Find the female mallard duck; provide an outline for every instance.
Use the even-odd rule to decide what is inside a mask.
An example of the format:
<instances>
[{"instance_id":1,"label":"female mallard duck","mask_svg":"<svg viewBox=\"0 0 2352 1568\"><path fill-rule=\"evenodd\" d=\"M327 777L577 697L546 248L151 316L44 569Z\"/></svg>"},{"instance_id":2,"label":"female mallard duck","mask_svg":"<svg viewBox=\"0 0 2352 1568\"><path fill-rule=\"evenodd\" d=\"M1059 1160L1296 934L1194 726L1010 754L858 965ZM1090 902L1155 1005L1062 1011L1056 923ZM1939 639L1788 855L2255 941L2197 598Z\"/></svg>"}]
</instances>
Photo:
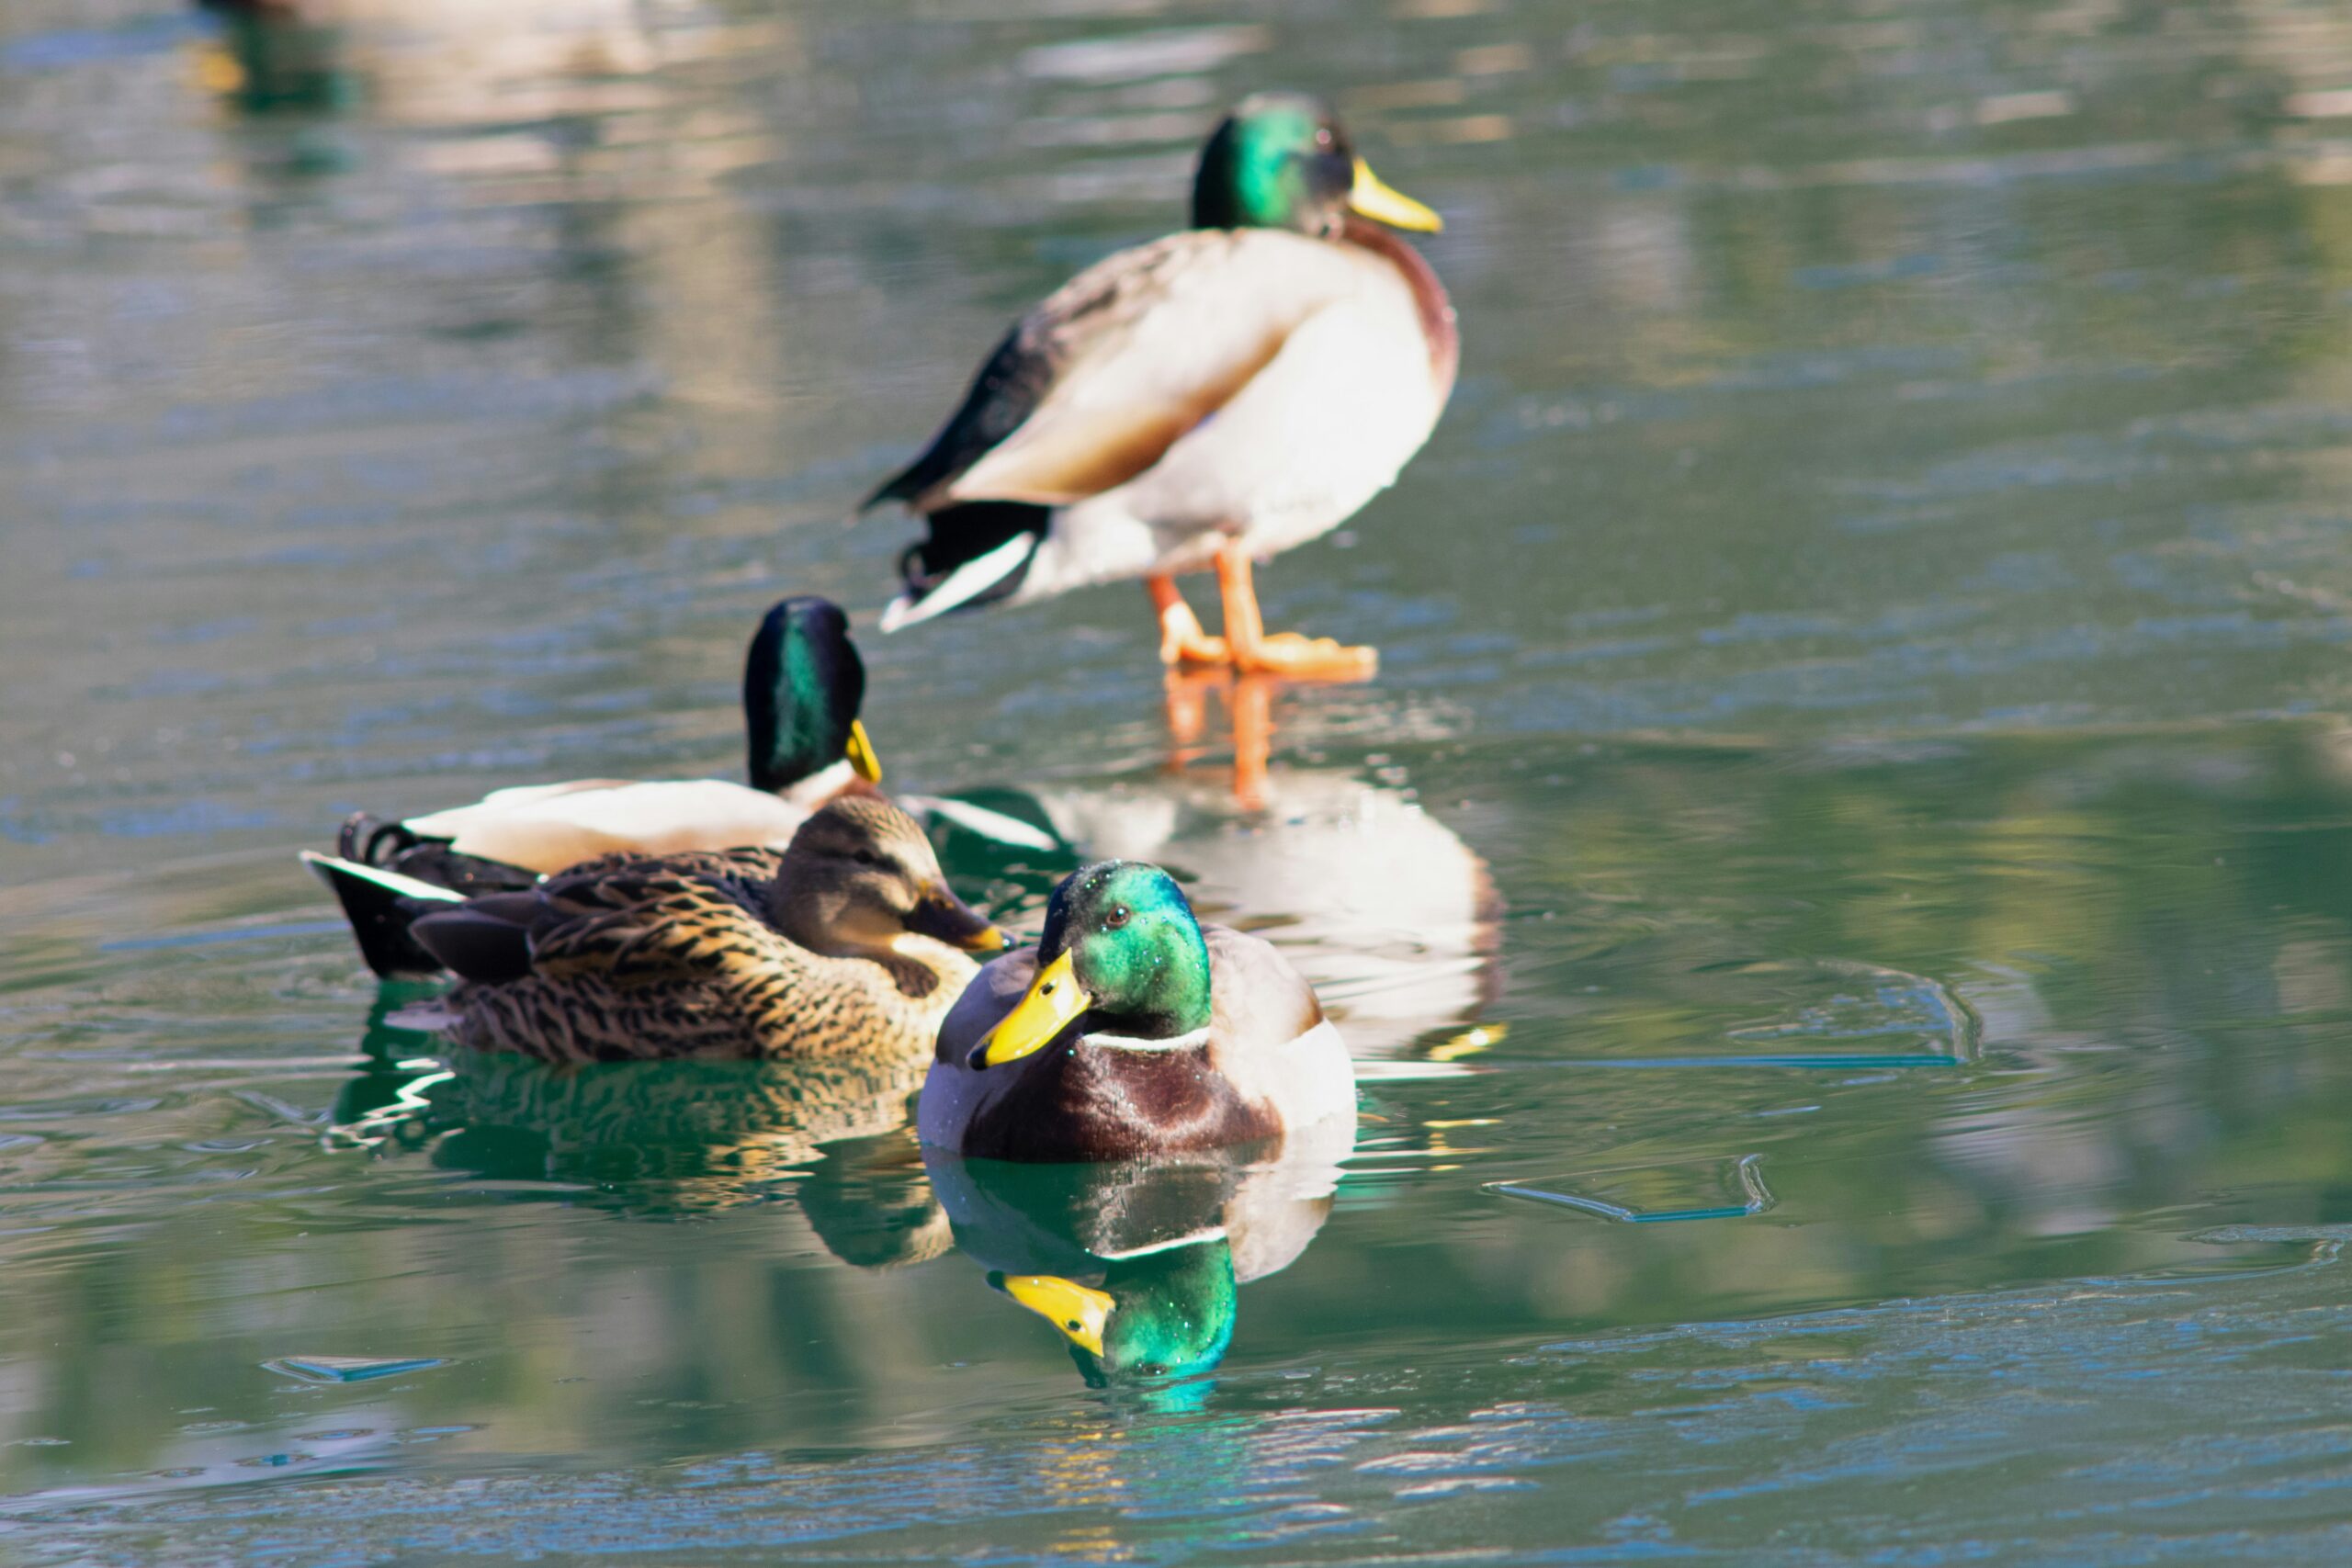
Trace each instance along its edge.
<instances>
[{"instance_id":1,"label":"female mallard duck","mask_svg":"<svg viewBox=\"0 0 2352 1568\"><path fill-rule=\"evenodd\" d=\"M840 795L871 789L881 773L858 716L865 690L865 669L839 607L819 596L782 600L766 613L749 649L741 689L750 753L750 786L718 779L636 782L599 779L500 789L475 804L388 823L362 812L345 821L338 841L341 862L309 852L303 857L338 896L369 967L381 976L433 972L439 965L404 935L414 912L388 907L396 897L431 897L434 886L466 894L527 888L540 876L613 852L661 854L758 846L781 849L818 806Z\"/></svg>"},{"instance_id":2,"label":"female mallard duck","mask_svg":"<svg viewBox=\"0 0 2352 1568\"><path fill-rule=\"evenodd\" d=\"M492 895L423 913L410 929L415 942L466 981L446 998L449 1032L463 1044L564 1061L693 1056L792 1058L857 1053L922 1052L976 970L969 953L1002 948L1002 933L952 893L918 824L880 798L847 796L826 806L805 822L781 855L763 848L661 856L612 855L559 874L526 892Z\"/></svg>"},{"instance_id":3,"label":"female mallard duck","mask_svg":"<svg viewBox=\"0 0 2352 1568\"><path fill-rule=\"evenodd\" d=\"M1347 1049L1306 984L1273 947L1254 936L1197 922L1182 892L1164 870L1141 863L1105 862L1077 872L1055 888L1039 943L989 963L945 1019L920 1101L918 1124L924 1141L964 1155L1029 1160L1102 1160L1203 1150L1295 1136L1330 1119L1354 1117L1353 1069Z\"/></svg>"},{"instance_id":4,"label":"female mallard duck","mask_svg":"<svg viewBox=\"0 0 2352 1568\"><path fill-rule=\"evenodd\" d=\"M1080 275L1019 321L980 370L963 403L921 457L865 502L900 501L928 523L928 537L901 558L904 591L882 618L885 631L971 604L1028 602L1087 584L1143 576L1160 618L1162 658L1298 676L1356 679L1375 668L1374 650L1262 630L1250 563L1327 533L1387 487L1427 438L1453 387L1459 350L1453 311L1432 270L1389 229L1437 230L1438 216L1377 180L1324 105L1293 94L1262 94L1242 102L1208 140L1196 174L1191 230L1110 256ZM1207 637L1172 578L1214 567L1220 583L1226 635Z\"/></svg>"}]
</instances>

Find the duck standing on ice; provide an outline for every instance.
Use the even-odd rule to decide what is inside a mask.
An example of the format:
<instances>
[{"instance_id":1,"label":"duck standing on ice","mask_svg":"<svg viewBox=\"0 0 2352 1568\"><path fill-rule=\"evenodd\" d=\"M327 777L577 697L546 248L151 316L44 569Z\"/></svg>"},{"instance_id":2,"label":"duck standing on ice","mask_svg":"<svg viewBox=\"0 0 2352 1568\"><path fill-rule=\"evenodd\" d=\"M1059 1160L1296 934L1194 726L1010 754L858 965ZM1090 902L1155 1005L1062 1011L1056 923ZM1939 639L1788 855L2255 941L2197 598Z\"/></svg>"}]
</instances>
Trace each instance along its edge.
<instances>
[{"instance_id":1,"label":"duck standing on ice","mask_svg":"<svg viewBox=\"0 0 2352 1568\"><path fill-rule=\"evenodd\" d=\"M1268 92L1243 101L1208 139L1196 174L1191 228L1098 262L1023 317L981 368L964 401L922 456L865 502L899 501L927 522L929 536L901 557L902 592L882 617L885 631L978 604L1026 603L1090 584L1141 576L1159 617L1162 660L1312 679L1363 679L1377 667L1374 649L1262 629L1251 563L1328 533L1389 485L1430 434L1452 389L1459 352L1453 310L1433 271L1393 230L1437 231L1439 216L1378 180L1324 104L1299 95ZM1224 606L1223 637L1208 637L1173 581L1180 573L1214 570Z\"/></svg>"}]
</instances>

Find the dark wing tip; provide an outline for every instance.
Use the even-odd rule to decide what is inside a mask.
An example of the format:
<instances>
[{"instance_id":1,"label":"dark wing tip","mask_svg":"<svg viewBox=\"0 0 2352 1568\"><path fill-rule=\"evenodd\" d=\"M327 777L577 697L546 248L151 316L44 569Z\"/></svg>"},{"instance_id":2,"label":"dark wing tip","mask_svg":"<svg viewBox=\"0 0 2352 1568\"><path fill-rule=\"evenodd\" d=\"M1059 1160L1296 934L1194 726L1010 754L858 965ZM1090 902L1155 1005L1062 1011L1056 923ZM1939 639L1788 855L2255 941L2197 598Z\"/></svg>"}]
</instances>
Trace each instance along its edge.
<instances>
[{"instance_id":1,"label":"dark wing tip","mask_svg":"<svg viewBox=\"0 0 2352 1568\"><path fill-rule=\"evenodd\" d=\"M516 920L502 898L492 898L419 917L409 930L415 942L461 978L481 983L504 983L523 978L532 971L528 922Z\"/></svg>"},{"instance_id":2,"label":"dark wing tip","mask_svg":"<svg viewBox=\"0 0 2352 1568\"><path fill-rule=\"evenodd\" d=\"M910 464L874 491L859 507L861 514L887 501L899 501L921 512L983 456L1018 429L1035 412L1057 378L1057 367L1051 353L1028 340L1024 323L1016 323L977 371L959 406Z\"/></svg>"},{"instance_id":3,"label":"dark wing tip","mask_svg":"<svg viewBox=\"0 0 2352 1568\"><path fill-rule=\"evenodd\" d=\"M345 914L364 959L370 970L381 978L424 977L437 974L443 965L413 938L413 928L420 914L436 907L421 898L408 897L336 862L319 857L308 863L334 895Z\"/></svg>"}]
</instances>

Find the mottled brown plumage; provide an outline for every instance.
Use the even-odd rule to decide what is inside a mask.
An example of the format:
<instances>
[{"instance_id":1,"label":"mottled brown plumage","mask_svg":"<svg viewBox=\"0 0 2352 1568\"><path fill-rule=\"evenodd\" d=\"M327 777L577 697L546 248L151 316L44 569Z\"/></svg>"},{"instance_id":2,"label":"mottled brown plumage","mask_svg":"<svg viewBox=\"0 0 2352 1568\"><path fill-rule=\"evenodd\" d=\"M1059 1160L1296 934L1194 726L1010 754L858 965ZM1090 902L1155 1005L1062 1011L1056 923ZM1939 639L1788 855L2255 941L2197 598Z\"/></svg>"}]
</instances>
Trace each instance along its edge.
<instances>
[{"instance_id":1,"label":"mottled brown plumage","mask_svg":"<svg viewBox=\"0 0 2352 1568\"><path fill-rule=\"evenodd\" d=\"M881 799L838 800L810 818L783 854L758 849L657 856L609 855L549 879L532 893L476 901L416 921L416 939L466 980L448 998L456 1038L477 1048L514 1050L554 1062L695 1056L780 1058L928 1051L939 1023L977 969L967 953L1001 947L1002 935L948 892L929 844L910 818Z\"/></svg>"}]
</instances>

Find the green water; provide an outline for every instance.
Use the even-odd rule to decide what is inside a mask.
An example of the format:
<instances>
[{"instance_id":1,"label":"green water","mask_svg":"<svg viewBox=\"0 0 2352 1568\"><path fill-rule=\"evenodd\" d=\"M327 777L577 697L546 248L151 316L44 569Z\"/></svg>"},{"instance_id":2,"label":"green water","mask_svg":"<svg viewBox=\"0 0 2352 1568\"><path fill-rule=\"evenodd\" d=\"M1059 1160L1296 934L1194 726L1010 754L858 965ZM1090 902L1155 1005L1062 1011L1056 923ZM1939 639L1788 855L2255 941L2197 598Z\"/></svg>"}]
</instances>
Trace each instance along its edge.
<instances>
[{"instance_id":1,"label":"green water","mask_svg":"<svg viewBox=\"0 0 2352 1568\"><path fill-rule=\"evenodd\" d=\"M340 5L333 26L234 41L164 0L17 0L0 38L0 1554L28 1562L2327 1562L2352 1557L2351 1319L2335 1248L2352 1230L2352 28L2324 5L1540 3L754 6L731 0ZM908 528L842 516L927 434L1009 315L1093 256L1169 227L1216 106L1271 81L1334 92L1385 175L1449 218L1426 248L1463 311L1464 379L1430 449L1345 532L1261 573L1270 620L1381 646L1376 683L1279 692L1265 808L1232 800L1231 694L1204 685L1202 739L1173 745L1143 595L1130 587L866 639L871 728L896 785L1020 815L1060 847L1022 852L940 828L958 885L1017 927L1082 853L1148 854L1295 954L1364 1062L1356 1145L1285 1167L1054 1177L925 1164L896 1080L708 1066L571 1075L438 1055L363 975L330 905L291 858L352 809L424 810L518 780L738 770L741 643L782 592L831 593L871 625ZM1080 1272L1192 1333L1164 1377L1104 1380L990 1273Z\"/></svg>"}]
</instances>

